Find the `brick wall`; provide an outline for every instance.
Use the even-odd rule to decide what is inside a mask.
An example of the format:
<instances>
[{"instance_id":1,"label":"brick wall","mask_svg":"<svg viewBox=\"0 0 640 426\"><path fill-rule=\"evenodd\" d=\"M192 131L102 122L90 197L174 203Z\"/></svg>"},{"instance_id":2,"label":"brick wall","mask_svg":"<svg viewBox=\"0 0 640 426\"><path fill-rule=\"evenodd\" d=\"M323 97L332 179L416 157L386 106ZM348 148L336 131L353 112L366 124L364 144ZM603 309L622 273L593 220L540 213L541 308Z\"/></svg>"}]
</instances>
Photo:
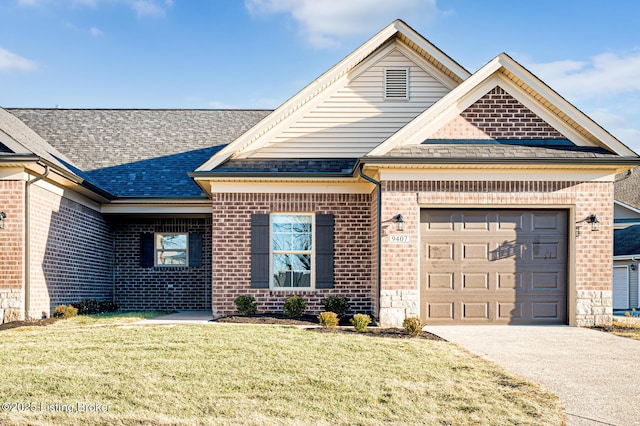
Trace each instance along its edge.
<instances>
[{"instance_id":1,"label":"brick wall","mask_svg":"<svg viewBox=\"0 0 640 426\"><path fill-rule=\"evenodd\" d=\"M564 139L564 136L501 88L497 86L431 136L430 139Z\"/></svg>"},{"instance_id":2,"label":"brick wall","mask_svg":"<svg viewBox=\"0 0 640 426\"><path fill-rule=\"evenodd\" d=\"M0 180L0 210L6 213L7 217L4 222L4 229L0 229L0 323L8 321L22 318L22 292L24 272L24 181L4 181Z\"/></svg>"},{"instance_id":3,"label":"brick wall","mask_svg":"<svg viewBox=\"0 0 640 426\"><path fill-rule=\"evenodd\" d=\"M156 219L148 218L113 218L112 225L114 229L116 267L114 275L116 300L122 310L208 310L211 306L211 218L197 218ZM203 237L202 267L158 267L144 268L140 266L140 234L153 232L201 233Z\"/></svg>"},{"instance_id":4,"label":"brick wall","mask_svg":"<svg viewBox=\"0 0 640 426\"><path fill-rule=\"evenodd\" d=\"M213 308L214 316L235 313L234 299L240 295L251 295L256 298L259 310L265 312L280 312L285 299L293 295L304 297L308 303L308 312L317 313L321 311L320 300L327 296L348 297L354 312L372 312L372 295L375 283L372 279L371 198L370 194L213 194ZM267 289L252 289L250 283L251 261L250 255L251 237L251 214L265 214L273 212L310 212L335 215L334 267L336 286L332 289L322 289L311 291L271 291Z\"/></svg>"},{"instance_id":5,"label":"brick wall","mask_svg":"<svg viewBox=\"0 0 640 426\"><path fill-rule=\"evenodd\" d=\"M420 206L436 207L441 206L451 207L514 206L525 208L529 206L575 206L576 221L584 219L591 214L596 214L601 223L599 232L591 232L588 224L584 224L583 231L575 240L575 274L577 305L577 325L591 325L610 321L611 303L613 208L613 184L609 182L517 182L465 181L393 181L383 183L382 221L387 220L398 213L402 213L405 221L405 233L412 236L411 244L390 244L387 237L382 240L382 278L384 299L381 304L386 313L388 322L396 322L400 316L416 314L420 278L418 247L420 236L419 230ZM396 232L392 225L382 233L387 235Z\"/></svg>"},{"instance_id":6,"label":"brick wall","mask_svg":"<svg viewBox=\"0 0 640 426\"><path fill-rule=\"evenodd\" d=\"M42 314L51 315L53 308L58 305L72 303L85 298L91 298L101 300L113 300L113 243L110 227L99 212L98 212L33 184L30 188L31 208L30 217L31 225L31 251L30 255L31 295L30 317L40 318Z\"/></svg>"}]
</instances>

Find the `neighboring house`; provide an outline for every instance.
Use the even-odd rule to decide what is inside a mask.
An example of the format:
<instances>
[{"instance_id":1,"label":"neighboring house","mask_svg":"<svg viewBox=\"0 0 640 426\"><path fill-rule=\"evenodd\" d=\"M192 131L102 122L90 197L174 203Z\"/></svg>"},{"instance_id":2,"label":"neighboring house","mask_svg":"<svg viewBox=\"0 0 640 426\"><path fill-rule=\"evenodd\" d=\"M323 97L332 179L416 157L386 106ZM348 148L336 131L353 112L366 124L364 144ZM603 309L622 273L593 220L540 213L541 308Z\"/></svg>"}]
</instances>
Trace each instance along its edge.
<instances>
[{"instance_id":1,"label":"neighboring house","mask_svg":"<svg viewBox=\"0 0 640 426\"><path fill-rule=\"evenodd\" d=\"M400 325L405 317L418 315L428 323L551 324L591 325L609 323L612 311L613 177L640 164L637 155L504 53L471 74L401 21L395 21L274 111L92 110L0 109L0 211L7 213L0 234L1 301L5 320L51 313L52 306L86 297L113 298L124 309L211 309L214 315L233 314L237 295L253 295L261 311L280 311L285 298L295 294L306 298L311 312L320 312L322 297L347 296L354 312L371 312L385 325Z\"/></svg>"},{"instance_id":2,"label":"neighboring house","mask_svg":"<svg viewBox=\"0 0 640 426\"><path fill-rule=\"evenodd\" d=\"M613 309L627 309L640 307L640 275L638 271L638 260L640 260L640 168L636 168L617 176L614 188L615 197L614 204L614 241L613 272Z\"/></svg>"}]
</instances>

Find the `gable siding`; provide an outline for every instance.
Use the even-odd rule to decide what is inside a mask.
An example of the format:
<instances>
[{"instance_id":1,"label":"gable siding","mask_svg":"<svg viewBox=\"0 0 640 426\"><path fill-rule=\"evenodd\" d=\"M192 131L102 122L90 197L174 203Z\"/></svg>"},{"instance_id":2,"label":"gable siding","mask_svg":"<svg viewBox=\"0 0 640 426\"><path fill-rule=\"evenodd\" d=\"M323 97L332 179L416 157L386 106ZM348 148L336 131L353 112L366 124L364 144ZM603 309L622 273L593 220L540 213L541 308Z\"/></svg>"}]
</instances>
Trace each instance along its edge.
<instances>
[{"instance_id":1,"label":"gable siding","mask_svg":"<svg viewBox=\"0 0 640 426\"><path fill-rule=\"evenodd\" d=\"M249 156L257 158L309 157L356 157L364 155L445 95L449 91L442 83L419 67L398 49L396 49L337 91L331 96L277 136L267 145ZM384 70L391 67L409 67L409 100L384 100Z\"/></svg>"},{"instance_id":2,"label":"gable siding","mask_svg":"<svg viewBox=\"0 0 640 426\"><path fill-rule=\"evenodd\" d=\"M563 135L500 87L497 86L432 135L429 139L564 139Z\"/></svg>"}]
</instances>

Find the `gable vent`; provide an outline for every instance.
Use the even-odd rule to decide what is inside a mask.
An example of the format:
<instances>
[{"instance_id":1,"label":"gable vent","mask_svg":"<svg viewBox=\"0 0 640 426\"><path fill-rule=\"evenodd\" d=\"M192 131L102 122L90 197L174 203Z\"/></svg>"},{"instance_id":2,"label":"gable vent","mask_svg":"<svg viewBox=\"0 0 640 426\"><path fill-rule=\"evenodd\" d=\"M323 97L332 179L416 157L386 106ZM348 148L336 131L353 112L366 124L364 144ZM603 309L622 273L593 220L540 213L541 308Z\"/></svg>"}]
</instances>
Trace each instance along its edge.
<instances>
[{"instance_id":1,"label":"gable vent","mask_svg":"<svg viewBox=\"0 0 640 426\"><path fill-rule=\"evenodd\" d=\"M409 68L400 68L396 69L385 69L385 99L409 99L408 81L409 73Z\"/></svg>"}]
</instances>

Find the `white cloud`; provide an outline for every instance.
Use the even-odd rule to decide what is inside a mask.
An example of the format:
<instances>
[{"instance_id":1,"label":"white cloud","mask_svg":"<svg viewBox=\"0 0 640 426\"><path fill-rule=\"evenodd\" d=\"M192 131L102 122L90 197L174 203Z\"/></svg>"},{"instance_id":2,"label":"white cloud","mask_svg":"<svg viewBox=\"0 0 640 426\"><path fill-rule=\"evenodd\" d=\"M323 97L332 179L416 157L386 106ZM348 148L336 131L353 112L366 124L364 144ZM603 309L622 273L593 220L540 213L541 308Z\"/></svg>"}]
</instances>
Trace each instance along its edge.
<instances>
[{"instance_id":1,"label":"white cloud","mask_svg":"<svg viewBox=\"0 0 640 426\"><path fill-rule=\"evenodd\" d=\"M640 49L620 54L608 52L591 57L588 61L565 60L547 63L523 62L530 70L562 95L573 101L589 99L600 97L610 97L631 92L640 91Z\"/></svg>"},{"instance_id":2,"label":"white cloud","mask_svg":"<svg viewBox=\"0 0 640 426\"><path fill-rule=\"evenodd\" d=\"M0 47L0 71L31 71L36 69L37 65L34 61L27 59L9 51Z\"/></svg>"},{"instance_id":3,"label":"white cloud","mask_svg":"<svg viewBox=\"0 0 640 426\"><path fill-rule=\"evenodd\" d=\"M309 44L317 48L328 48L340 46L343 40L356 36L372 34L397 18L410 17L413 22L430 22L439 12L435 0L322 0L245 0L245 6L251 15L258 16L265 16L279 14L289 15L297 22L300 32Z\"/></svg>"},{"instance_id":4,"label":"white cloud","mask_svg":"<svg viewBox=\"0 0 640 426\"><path fill-rule=\"evenodd\" d=\"M131 2L127 2L130 6L136 13L140 17L162 17L166 15L166 10L164 6L152 0L138 0ZM165 6L167 5L165 2Z\"/></svg>"},{"instance_id":5,"label":"white cloud","mask_svg":"<svg viewBox=\"0 0 640 426\"><path fill-rule=\"evenodd\" d=\"M98 37L104 35L104 32L98 28L96 27L91 27L89 31L90 31L90 34L94 37Z\"/></svg>"},{"instance_id":6,"label":"white cloud","mask_svg":"<svg viewBox=\"0 0 640 426\"><path fill-rule=\"evenodd\" d=\"M126 6L132 10L139 17L165 17L167 10L175 4L175 0L66 0L67 3L73 6L97 8L101 4L109 3L110 4L121 4ZM54 3L54 0L18 0L18 4L25 6L34 6L46 3Z\"/></svg>"}]
</instances>

